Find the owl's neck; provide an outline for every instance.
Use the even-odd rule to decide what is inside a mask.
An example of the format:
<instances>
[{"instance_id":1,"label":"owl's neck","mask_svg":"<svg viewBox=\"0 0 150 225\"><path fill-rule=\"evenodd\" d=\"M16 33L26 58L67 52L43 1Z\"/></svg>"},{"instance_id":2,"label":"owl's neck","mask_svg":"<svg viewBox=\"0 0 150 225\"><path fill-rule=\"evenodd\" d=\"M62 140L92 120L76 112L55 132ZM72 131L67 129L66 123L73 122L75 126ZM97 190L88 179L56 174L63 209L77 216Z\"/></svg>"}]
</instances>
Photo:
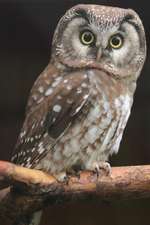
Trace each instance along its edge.
<instances>
[{"instance_id":1,"label":"owl's neck","mask_svg":"<svg viewBox=\"0 0 150 225\"><path fill-rule=\"evenodd\" d=\"M122 87L121 89L125 89L124 88L129 91L130 95L133 96L136 89L136 82L133 80L128 77L127 78L125 77L121 79L118 79L112 76L110 76L107 74L105 74L105 72L91 68L91 70L89 65L84 65L84 62L82 66L81 65L75 66L74 65L76 65L76 62L73 63L75 64L70 66L67 66L69 65L64 63L59 60L54 60L52 59L49 63L56 67L56 69L60 71L61 73L72 72L82 70L86 71L90 71L91 73L89 76L93 81L95 80L98 85L99 81L100 83L102 78L103 82L107 81L105 82L112 83L108 85L110 86L114 86L116 84ZM96 78L92 78L92 74L93 71L96 71L93 73L95 77ZM95 74L100 74L96 76L95 75Z\"/></svg>"}]
</instances>

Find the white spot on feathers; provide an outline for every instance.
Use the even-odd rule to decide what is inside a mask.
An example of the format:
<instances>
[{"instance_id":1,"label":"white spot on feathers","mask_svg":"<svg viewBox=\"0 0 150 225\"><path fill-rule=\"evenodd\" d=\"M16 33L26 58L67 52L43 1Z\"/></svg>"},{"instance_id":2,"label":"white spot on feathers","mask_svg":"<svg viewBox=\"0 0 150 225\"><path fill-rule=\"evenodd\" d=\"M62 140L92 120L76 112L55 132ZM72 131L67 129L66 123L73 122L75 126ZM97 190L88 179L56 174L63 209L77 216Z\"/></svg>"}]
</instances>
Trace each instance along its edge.
<instances>
[{"instance_id":1,"label":"white spot on feathers","mask_svg":"<svg viewBox=\"0 0 150 225\"><path fill-rule=\"evenodd\" d=\"M82 93L82 89L80 88L77 89L77 94L78 94Z\"/></svg>"},{"instance_id":2,"label":"white spot on feathers","mask_svg":"<svg viewBox=\"0 0 150 225\"><path fill-rule=\"evenodd\" d=\"M75 111L75 113L78 113L80 111L81 107L80 105Z\"/></svg>"},{"instance_id":3,"label":"white spot on feathers","mask_svg":"<svg viewBox=\"0 0 150 225\"><path fill-rule=\"evenodd\" d=\"M31 128L32 129L34 129L36 124L34 123Z\"/></svg>"},{"instance_id":4,"label":"white spot on feathers","mask_svg":"<svg viewBox=\"0 0 150 225\"><path fill-rule=\"evenodd\" d=\"M37 103L39 104L45 99L42 97L39 99L38 99Z\"/></svg>"},{"instance_id":5,"label":"white spot on feathers","mask_svg":"<svg viewBox=\"0 0 150 225\"><path fill-rule=\"evenodd\" d=\"M53 93L53 89L51 87L47 89L45 93L45 96L48 96L52 94Z\"/></svg>"},{"instance_id":6,"label":"white spot on feathers","mask_svg":"<svg viewBox=\"0 0 150 225\"><path fill-rule=\"evenodd\" d=\"M31 157L28 157L26 161L26 162L30 162L31 161Z\"/></svg>"},{"instance_id":7,"label":"white spot on feathers","mask_svg":"<svg viewBox=\"0 0 150 225\"><path fill-rule=\"evenodd\" d=\"M89 95L87 94L88 95L84 95L83 99L86 100L87 99Z\"/></svg>"},{"instance_id":8,"label":"white spot on feathers","mask_svg":"<svg viewBox=\"0 0 150 225\"><path fill-rule=\"evenodd\" d=\"M84 76L85 80L87 78L87 74L85 74Z\"/></svg>"},{"instance_id":9,"label":"white spot on feathers","mask_svg":"<svg viewBox=\"0 0 150 225\"><path fill-rule=\"evenodd\" d=\"M39 92L42 93L44 92L44 89L41 85L38 89Z\"/></svg>"},{"instance_id":10,"label":"white spot on feathers","mask_svg":"<svg viewBox=\"0 0 150 225\"><path fill-rule=\"evenodd\" d=\"M13 160L17 158L17 155L13 155L15 156L12 156L11 160L13 161Z\"/></svg>"},{"instance_id":11,"label":"white spot on feathers","mask_svg":"<svg viewBox=\"0 0 150 225\"><path fill-rule=\"evenodd\" d=\"M67 85L67 90L71 90L72 88L72 86L71 85Z\"/></svg>"},{"instance_id":12,"label":"white spot on feathers","mask_svg":"<svg viewBox=\"0 0 150 225\"><path fill-rule=\"evenodd\" d=\"M37 101L35 100L37 100L37 95L32 95L33 100Z\"/></svg>"},{"instance_id":13,"label":"white spot on feathers","mask_svg":"<svg viewBox=\"0 0 150 225\"><path fill-rule=\"evenodd\" d=\"M44 120L41 120L40 125L43 126L44 122Z\"/></svg>"},{"instance_id":14,"label":"white spot on feathers","mask_svg":"<svg viewBox=\"0 0 150 225\"><path fill-rule=\"evenodd\" d=\"M56 119L55 116L52 120L53 124L56 120Z\"/></svg>"},{"instance_id":15,"label":"white spot on feathers","mask_svg":"<svg viewBox=\"0 0 150 225\"><path fill-rule=\"evenodd\" d=\"M34 152L35 151L35 147L31 149L31 152Z\"/></svg>"},{"instance_id":16,"label":"white spot on feathers","mask_svg":"<svg viewBox=\"0 0 150 225\"><path fill-rule=\"evenodd\" d=\"M81 85L84 89L85 87L86 89L87 85L86 83L82 83Z\"/></svg>"},{"instance_id":17,"label":"white spot on feathers","mask_svg":"<svg viewBox=\"0 0 150 225\"><path fill-rule=\"evenodd\" d=\"M30 141L33 142L34 138L32 137L31 136Z\"/></svg>"},{"instance_id":18,"label":"white spot on feathers","mask_svg":"<svg viewBox=\"0 0 150 225\"><path fill-rule=\"evenodd\" d=\"M26 132L27 131L22 131L20 134L20 138L23 138L25 136Z\"/></svg>"},{"instance_id":19,"label":"white spot on feathers","mask_svg":"<svg viewBox=\"0 0 150 225\"><path fill-rule=\"evenodd\" d=\"M61 100L62 98L63 97L59 95L58 94L57 99Z\"/></svg>"},{"instance_id":20,"label":"white spot on feathers","mask_svg":"<svg viewBox=\"0 0 150 225\"><path fill-rule=\"evenodd\" d=\"M43 142L40 142L38 145L40 148L43 144Z\"/></svg>"},{"instance_id":21,"label":"white spot on feathers","mask_svg":"<svg viewBox=\"0 0 150 225\"><path fill-rule=\"evenodd\" d=\"M59 78L56 78L54 82L52 83L52 87L56 87L60 82L62 78L61 77L57 77Z\"/></svg>"},{"instance_id":22,"label":"white spot on feathers","mask_svg":"<svg viewBox=\"0 0 150 225\"><path fill-rule=\"evenodd\" d=\"M61 111L61 106L59 105L54 105L53 110L53 111L58 113L59 112Z\"/></svg>"},{"instance_id":23,"label":"white spot on feathers","mask_svg":"<svg viewBox=\"0 0 150 225\"><path fill-rule=\"evenodd\" d=\"M73 102L73 99L67 99L67 103L70 104L74 103Z\"/></svg>"},{"instance_id":24,"label":"white spot on feathers","mask_svg":"<svg viewBox=\"0 0 150 225\"><path fill-rule=\"evenodd\" d=\"M45 147L44 149L43 145L41 145L38 150L38 153L41 154L45 151Z\"/></svg>"},{"instance_id":25,"label":"white spot on feathers","mask_svg":"<svg viewBox=\"0 0 150 225\"><path fill-rule=\"evenodd\" d=\"M48 135L48 133L45 133L43 136L45 139Z\"/></svg>"},{"instance_id":26,"label":"white spot on feathers","mask_svg":"<svg viewBox=\"0 0 150 225\"><path fill-rule=\"evenodd\" d=\"M65 78L64 83L67 83L69 81L66 79Z\"/></svg>"}]
</instances>

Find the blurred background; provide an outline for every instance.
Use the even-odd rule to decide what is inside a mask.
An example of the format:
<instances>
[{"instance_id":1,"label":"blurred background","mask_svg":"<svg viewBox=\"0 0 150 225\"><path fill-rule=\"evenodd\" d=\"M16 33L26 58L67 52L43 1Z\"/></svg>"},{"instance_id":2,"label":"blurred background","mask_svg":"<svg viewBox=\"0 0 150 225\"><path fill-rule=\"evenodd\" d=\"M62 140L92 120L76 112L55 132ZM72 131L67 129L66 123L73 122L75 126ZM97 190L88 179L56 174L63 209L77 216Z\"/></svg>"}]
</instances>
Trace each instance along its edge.
<instances>
[{"instance_id":1,"label":"blurred background","mask_svg":"<svg viewBox=\"0 0 150 225\"><path fill-rule=\"evenodd\" d=\"M64 13L68 9L72 6L79 3L86 3L110 5L128 8L132 8L138 12L143 21L146 32L148 47L148 53L147 60L138 83L134 104L132 110L132 114L127 125L118 155L112 157L111 164L115 166L120 165L127 165L150 164L150 56L149 52L150 30L150 22L149 1L134 0L93 1L57 0L37 0L33 1L23 0L25 1L17 0L0 0L0 159L5 160L9 160L12 151L17 139L24 117L25 107L30 90L35 80L48 63L50 58L50 51L52 36L57 23L59 19ZM43 217L43 225L106 225L111 223L111 225L150 225L150 199L141 199L141 200L113 202L114 203L87 202L68 204L64 206L49 207Z\"/></svg>"}]
</instances>

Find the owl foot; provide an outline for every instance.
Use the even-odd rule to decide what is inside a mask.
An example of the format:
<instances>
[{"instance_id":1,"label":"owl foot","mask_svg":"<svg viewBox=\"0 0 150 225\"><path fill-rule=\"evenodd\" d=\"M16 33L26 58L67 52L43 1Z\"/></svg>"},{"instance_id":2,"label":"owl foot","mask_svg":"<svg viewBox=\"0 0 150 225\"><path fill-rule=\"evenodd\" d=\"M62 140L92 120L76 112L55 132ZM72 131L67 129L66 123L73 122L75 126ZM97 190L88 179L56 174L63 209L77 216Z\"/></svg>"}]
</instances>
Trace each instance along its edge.
<instances>
[{"instance_id":1,"label":"owl foot","mask_svg":"<svg viewBox=\"0 0 150 225\"><path fill-rule=\"evenodd\" d=\"M80 179L80 172L86 168L83 168L83 165L79 164L74 164L76 165L71 166L73 167L67 168L66 172L62 172L58 174L55 175L56 179L60 182L64 182L64 183L68 184L69 178L72 176L78 178L76 179Z\"/></svg>"},{"instance_id":2,"label":"owl foot","mask_svg":"<svg viewBox=\"0 0 150 225\"><path fill-rule=\"evenodd\" d=\"M55 177L59 183L60 182L63 183L68 184L69 180L71 176L77 177L79 180L80 176L80 172L78 170L78 172L71 170L72 171L68 170L70 171L62 172L60 173L55 175Z\"/></svg>"},{"instance_id":3,"label":"owl foot","mask_svg":"<svg viewBox=\"0 0 150 225\"><path fill-rule=\"evenodd\" d=\"M108 162L104 162L102 161L100 162L94 162L92 166L92 171L93 171L98 175L96 176L100 176L102 171L103 170L108 177L111 173L111 167L109 163Z\"/></svg>"},{"instance_id":4,"label":"owl foot","mask_svg":"<svg viewBox=\"0 0 150 225\"><path fill-rule=\"evenodd\" d=\"M62 172L58 174L55 174L55 179L56 177L57 181L63 183L63 182L67 183L68 179L68 177L66 173L67 172Z\"/></svg>"}]
</instances>

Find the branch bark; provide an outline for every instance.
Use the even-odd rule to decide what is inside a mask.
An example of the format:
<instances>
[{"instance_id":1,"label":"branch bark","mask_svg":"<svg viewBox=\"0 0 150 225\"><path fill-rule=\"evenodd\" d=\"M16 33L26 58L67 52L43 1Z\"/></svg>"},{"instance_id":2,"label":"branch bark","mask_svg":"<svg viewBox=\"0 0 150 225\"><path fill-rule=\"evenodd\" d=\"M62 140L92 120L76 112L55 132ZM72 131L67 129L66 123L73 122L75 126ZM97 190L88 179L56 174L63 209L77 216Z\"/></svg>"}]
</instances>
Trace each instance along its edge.
<instances>
[{"instance_id":1,"label":"branch bark","mask_svg":"<svg viewBox=\"0 0 150 225\"><path fill-rule=\"evenodd\" d=\"M98 201L107 200L107 201L120 200L150 197L150 165L144 166L116 167L112 168L111 175L107 177L104 172L98 177L93 173L89 171L85 171L81 172L80 177L71 176L66 183L61 183L57 181L54 177L43 172L38 170L24 168L13 164L8 162L0 161L0 187L5 187L9 185L9 187L4 189L0 191L0 220L2 224L9 225L13 225L16 221L26 217L32 214L32 213L45 207L49 204L54 204L63 203L67 201L75 201L79 199L88 199L94 198Z\"/></svg>"}]
</instances>

